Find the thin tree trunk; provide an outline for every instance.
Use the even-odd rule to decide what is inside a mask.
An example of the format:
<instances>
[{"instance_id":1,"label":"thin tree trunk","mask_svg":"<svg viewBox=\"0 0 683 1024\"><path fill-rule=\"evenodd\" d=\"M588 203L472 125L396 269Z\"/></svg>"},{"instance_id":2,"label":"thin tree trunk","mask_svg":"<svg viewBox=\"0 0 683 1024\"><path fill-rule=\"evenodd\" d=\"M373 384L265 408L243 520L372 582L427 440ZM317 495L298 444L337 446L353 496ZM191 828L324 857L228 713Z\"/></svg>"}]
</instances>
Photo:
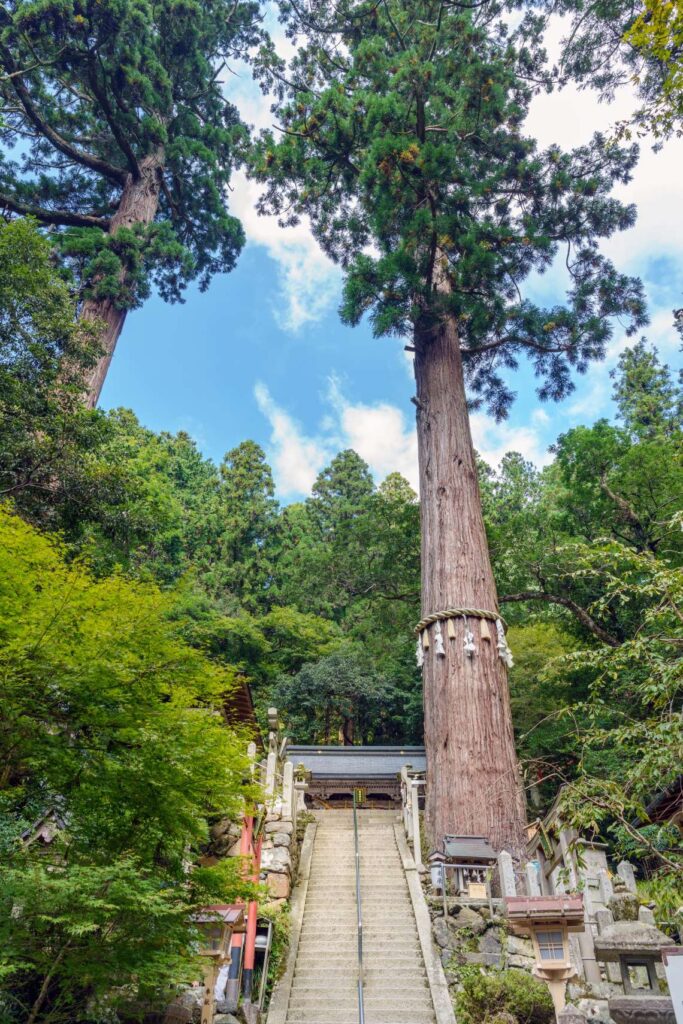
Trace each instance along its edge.
<instances>
[{"instance_id":1,"label":"thin tree trunk","mask_svg":"<svg viewBox=\"0 0 683 1024\"><path fill-rule=\"evenodd\" d=\"M40 990L27 1019L26 1024L35 1024L47 996L52 979L57 969L71 945L71 940L68 940L61 949L55 958L43 979Z\"/></svg>"},{"instance_id":2,"label":"thin tree trunk","mask_svg":"<svg viewBox=\"0 0 683 1024\"><path fill-rule=\"evenodd\" d=\"M121 196L118 208L111 220L109 234L113 235L121 228L129 228L137 224L151 224L158 210L160 187L160 172L164 159L164 150L160 147L140 161L140 175L136 178L129 176ZM88 372L84 381L85 403L89 409L96 407L126 316L128 312L109 298L85 300L81 312L81 319L98 321L105 326L98 338L103 351L96 364Z\"/></svg>"},{"instance_id":3,"label":"thin tree trunk","mask_svg":"<svg viewBox=\"0 0 683 1024\"><path fill-rule=\"evenodd\" d=\"M352 718L345 717L339 730L338 735L338 740L341 745L353 745L354 741L354 723Z\"/></svg>"},{"instance_id":4,"label":"thin tree trunk","mask_svg":"<svg viewBox=\"0 0 683 1024\"><path fill-rule=\"evenodd\" d=\"M515 753L506 666L498 655L494 623L490 623L491 641L481 640L479 619L469 618L466 624L473 634L477 652L471 659L464 653L465 622L455 619L455 639L448 639L445 622L443 632L446 657L436 656L432 626L430 647L425 653L424 682L425 738L427 756L426 823L429 840L436 845L447 834L487 836L497 850L504 848L519 857L524 844L525 802ZM445 316L439 324L415 328L415 371L417 387L417 422L421 504L422 564L422 612L424 616L450 607L466 607L497 611L497 596L485 534L475 456L471 436L457 326L453 318Z\"/></svg>"}]
</instances>

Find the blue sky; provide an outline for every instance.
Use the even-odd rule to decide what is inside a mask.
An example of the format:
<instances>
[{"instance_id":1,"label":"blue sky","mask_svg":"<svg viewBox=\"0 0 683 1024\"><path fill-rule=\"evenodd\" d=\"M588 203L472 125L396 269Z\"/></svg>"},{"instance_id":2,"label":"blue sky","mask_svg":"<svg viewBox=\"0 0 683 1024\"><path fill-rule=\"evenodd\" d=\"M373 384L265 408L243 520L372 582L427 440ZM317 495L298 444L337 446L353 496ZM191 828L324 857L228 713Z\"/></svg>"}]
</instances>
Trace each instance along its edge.
<instances>
[{"instance_id":1,"label":"blue sky","mask_svg":"<svg viewBox=\"0 0 683 1024\"><path fill-rule=\"evenodd\" d=\"M341 447L354 447L366 459L378 480L396 468L417 485L412 368L399 340L373 338L366 324L354 329L341 326L336 313L340 295L339 272L322 256L306 225L282 230L272 218L259 218L255 212L256 187L238 176L230 204L245 224L248 242L235 272L215 278L206 294L190 288L184 305L168 306L155 296L128 317L102 396L103 408L131 407L145 425L157 430L185 430L194 436L203 452L216 460L246 437L262 443L273 466L279 495L285 501L307 493L317 473ZM620 197L639 205L637 227L605 243L604 250L622 270L640 275L646 285L652 324L645 334L658 346L662 360L680 366L679 339L673 327L671 309L683 304L683 207L679 173L683 162L683 140L674 140L656 155L645 145L633 182L622 188ZM627 341L617 332L605 360L577 379L576 392L564 403L540 405L529 370L520 370L513 381L519 397L507 422L497 425L482 412L471 418L475 443L486 460L495 464L507 450L516 450L540 465L549 460L547 449L561 431L611 413L609 372ZM594 130L607 128L630 113L631 99L622 94L617 105L599 105L592 93L567 90L561 94L537 99L532 109L528 128L544 146L556 141L566 148L587 141ZM247 120L258 126L272 122L267 105L243 68L230 87ZM550 273L537 286L547 301L562 299L561 279Z\"/></svg>"}]
</instances>

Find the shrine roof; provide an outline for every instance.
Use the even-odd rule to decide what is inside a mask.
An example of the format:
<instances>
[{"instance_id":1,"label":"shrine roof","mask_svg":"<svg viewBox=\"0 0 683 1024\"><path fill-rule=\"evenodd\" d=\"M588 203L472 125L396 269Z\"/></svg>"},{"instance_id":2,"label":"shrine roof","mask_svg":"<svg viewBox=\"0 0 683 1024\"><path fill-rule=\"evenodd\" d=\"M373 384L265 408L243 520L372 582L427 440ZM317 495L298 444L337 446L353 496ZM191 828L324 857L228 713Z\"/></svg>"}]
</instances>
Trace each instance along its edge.
<instances>
[{"instance_id":1,"label":"shrine roof","mask_svg":"<svg viewBox=\"0 0 683 1024\"><path fill-rule=\"evenodd\" d=\"M424 771L426 767L425 748L420 746L333 746L289 745L286 758L295 765L302 763L316 778L343 778L394 777L407 765L418 771Z\"/></svg>"}]
</instances>

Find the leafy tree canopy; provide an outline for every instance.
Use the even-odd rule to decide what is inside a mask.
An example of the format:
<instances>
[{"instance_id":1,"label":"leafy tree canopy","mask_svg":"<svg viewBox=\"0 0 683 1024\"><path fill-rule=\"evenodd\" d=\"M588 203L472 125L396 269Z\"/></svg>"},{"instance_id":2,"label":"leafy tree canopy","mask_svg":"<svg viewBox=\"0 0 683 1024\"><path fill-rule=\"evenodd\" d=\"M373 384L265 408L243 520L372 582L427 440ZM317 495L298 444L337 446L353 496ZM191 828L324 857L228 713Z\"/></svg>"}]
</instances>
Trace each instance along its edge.
<instances>
[{"instance_id":1,"label":"leafy tree canopy","mask_svg":"<svg viewBox=\"0 0 683 1024\"><path fill-rule=\"evenodd\" d=\"M304 665L294 677L282 677L275 691L276 699L282 708L286 709L291 731L303 742L343 743L368 742L380 731L383 708L389 692L388 681L379 676L367 658L358 650L349 649L338 651L323 658L315 664Z\"/></svg>"},{"instance_id":2,"label":"leafy tree canopy","mask_svg":"<svg viewBox=\"0 0 683 1024\"><path fill-rule=\"evenodd\" d=\"M20 219L13 222L0 222L0 492L4 497L23 495L29 504L36 501L44 506L46 493L57 469L77 457L75 449L87 446L93 427L93 418L78 413L80 370L91 363L98 350L92 326L75 322L75 304L66 283L52 264L49 244L30 220Z\"/></svg>"},{"instance_id":3,"label":"leafy tree canopy","mask_svg":"<svg viewBox=\"0 0 683 1024\"><path fill-rule=\"evenodd\" d=\"M234 107L224 98L220 77L226 64L256 40L256 3L196 0L67 0L10 0L0 13L0 45L2 121L0 136L5 152L0 162L0 205L12 213L32 214L43 224L60 228L55 239L92 297L111 299L123 309L135 307L148 295L152 281L166 299L178 300L187 282L196 278L204 289L214 272L231 270L244 241L241 225L226 209L226 188L246 132ZM138 211L117 227L115 216L130 188L148 175L149 217Z\"/></svg>"},{"instance_id":4,"label":"leafy tree canopy","mask_svg":"<svg viewBox=\"0 0 683 1024\"><path fill-rule=\"evenodd\" d=\"M256 64L264 86L277 92L278 133L264 132L255 148L251 171L266 186L260 209L276 213L288 224L307 214L324 251L347 273L341 316L354 324L367 312L377 334L404 334L415 328L425 329L445 313L456 319L472 398L486 401L496 415L504 415L514 397L499 370L517 366L521 353L528 354L540 379L541 398L560 398L572 390L571 373L603 355L614 317L622 314L629 332L645 321L641 284L619 273L599 252L598 240L632 225L636 212L609 196L613 185L628 180L636 159L635 149L621 149L597 135L589 145L565 154L556 146L542 152L522 129L536 82L545 74L537 20L527 17L512 34L494 3L470 10L427 0L392 0L379 6L359 0L318 4L311 13L290 2L279 6L290 36L301 44L288 65L264 47ZM567 304L543 309L521 293L528 275L546 270L561 252L568 272Z\"/></svg>"},{"instance_id":5,"label":"leafy tree canopy","mask_svg":"<svg viewBox=\"0 0 683 1024\"><path fill-rule=\"evenodd\" d=\"M183 865L207 838L210 815L240 815L250 795L245 737L226 725L220 712L235 676L182 642L169 615L174 600L150 585L136 584L115 575L96 582L81 565L65 563L63 548L3 509L0 513L0 636L2 787L0 791L4 825L0 846L3 868L0 886L2 953L0 988L14 1020L64 1021L88 1018L102 997L112 1006L158 996L201 971L187 948L194 936L188 914L200 896ZM56 836L45 846L33 837L33 823L43 815L53 823ZM224 877L213 883L224 900L240 891L236 877Z\"/></svg>"}]
</instances>

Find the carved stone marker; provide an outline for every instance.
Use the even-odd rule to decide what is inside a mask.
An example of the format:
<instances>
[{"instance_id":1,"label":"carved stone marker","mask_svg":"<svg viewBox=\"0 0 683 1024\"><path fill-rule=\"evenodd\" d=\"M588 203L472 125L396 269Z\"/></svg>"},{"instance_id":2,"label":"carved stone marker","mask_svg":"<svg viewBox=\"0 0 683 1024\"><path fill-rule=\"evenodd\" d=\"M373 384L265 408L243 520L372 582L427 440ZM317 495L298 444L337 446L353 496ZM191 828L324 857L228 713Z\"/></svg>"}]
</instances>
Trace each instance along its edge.
<instances>
[{"instance_id":1,"label":"carved stone marker","mask_svg":"<svg viewBox=\"0 0 683 1024\"><path fill-rule=\"evenodd\" d=\"M514 869L512 857L507 851L503 850L498 854L498 863L500 880L501 892L503 896L516 896L516 889Z\"/></svg>"}]
</instances>

